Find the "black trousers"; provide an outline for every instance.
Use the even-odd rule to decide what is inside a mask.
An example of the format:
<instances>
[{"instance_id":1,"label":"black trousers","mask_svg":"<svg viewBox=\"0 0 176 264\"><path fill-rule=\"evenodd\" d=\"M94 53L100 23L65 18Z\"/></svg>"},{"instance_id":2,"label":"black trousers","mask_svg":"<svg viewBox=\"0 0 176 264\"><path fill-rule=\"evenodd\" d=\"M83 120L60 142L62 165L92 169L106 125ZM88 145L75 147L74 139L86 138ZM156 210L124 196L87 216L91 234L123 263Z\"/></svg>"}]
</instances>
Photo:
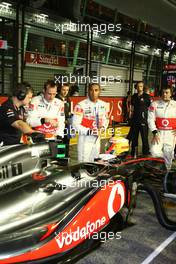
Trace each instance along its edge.
<instances>
[{"instance_id":1,"label":"black trousers","mask_svg":"<svg viewBox=\"0 0 176 264\"><path fill-rule=\"evenodd\" d=\"M147 155L149 154L149 150L148 135L148 125L146 124L137 124L133 123L131 126L131 139L132 143L131 148L131 155L134 156L135 154L136 147L138 146L138 141L139 133L140 131L142 142L142 151L143 155Z\"/></svg>"}]
</instances>

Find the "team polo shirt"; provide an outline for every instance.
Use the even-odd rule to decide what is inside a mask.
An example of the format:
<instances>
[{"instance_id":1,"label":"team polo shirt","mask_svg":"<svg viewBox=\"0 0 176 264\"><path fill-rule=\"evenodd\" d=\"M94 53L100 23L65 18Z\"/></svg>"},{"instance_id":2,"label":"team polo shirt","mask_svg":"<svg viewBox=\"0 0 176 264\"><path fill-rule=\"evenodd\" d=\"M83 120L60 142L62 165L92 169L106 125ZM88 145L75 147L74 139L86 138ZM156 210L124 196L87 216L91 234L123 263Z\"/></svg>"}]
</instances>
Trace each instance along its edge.
<instances>
[{"instance_id":1,"label":"team polo shirt","mask_svg":"<svg viewBox=\"0 0 176 264\"><path fill-rule=\"evenodd\" d=\"M7 100L7 101L3 103L0 107L0 142L3 142L4 145L8 145L19 144L20 142L21 137L22 133L20 130L15 128L11 126L13 122L17 121L18 120L23 120L24 118L24 109L22 106L18 108L15 106L14 105L12 100L10 99Z\"/></svg>"}]
</instances>

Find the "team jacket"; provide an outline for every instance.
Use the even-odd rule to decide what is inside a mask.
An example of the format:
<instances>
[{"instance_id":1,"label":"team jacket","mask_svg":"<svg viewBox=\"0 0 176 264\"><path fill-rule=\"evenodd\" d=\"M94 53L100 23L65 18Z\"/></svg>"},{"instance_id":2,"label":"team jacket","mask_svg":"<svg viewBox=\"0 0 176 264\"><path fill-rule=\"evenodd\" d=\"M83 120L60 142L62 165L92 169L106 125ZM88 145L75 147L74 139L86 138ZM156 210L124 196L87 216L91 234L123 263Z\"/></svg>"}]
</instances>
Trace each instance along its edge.
<instances>
[{"instance_id":1,"label":"team jacket","mask_svg":"<svg viewBox=\"0 0 176 264\"><path fill-rule=\"evenodd\" d=\"M102 127L107 128L108 124L108 118L107 105L105 101L99 100L95 103L93 102L88 98L80 102L75 106L73 118L73 127L81 134L85 136L90 129L95 129L100 128Z\"/></svg>"},{"instance_id":2,"label":"team jacket","mask_svg":"<svg viewBox=\"0 0 176 264\"><path fill-rule=\"evenodd\" d=\"M148 107L149 107L151 103L151 99L149 95L145 93L143 93L143 94L139 96L138 94L134 94L131 99L131 104L133 109L132 120L134 123L143 124L147 124L148 111Z\"/></svg>"},{"instance_id":3,"label":"team jacket","mask_svg":"<svg viewBox=\"0 0 176 264\"><path fill-rule=\"evenodd\" d=\"M15 121L22 120L24 121L24 114L25 110L22 106L18 108L15 106L14 105L12 99L9 98L8 100L1 105L0 110L0 142L3 141L4 145L8 145L19 144L22 133L20 130L12 126L12 125Z\"/></svg>"},{"instance_id":4,"label":"team jacket","mask_svg":"<svg viewBox=\"0 0 176 264\"><path fill-rule=\"evenodd\" d=\"M48 138L52 138L54 134L55 135L59 135L59 136L63 137L64 133L65 124L64 103L60 100L56 98L51 102L47 102L44 97L43 95L39 95L32 98L29 108L28 112L27 119L28 124L36 130L41 132L45 134L47 139ZM41 121L42 118L51 118L55 119L59 123L57 128L53 127L50 123L46 123L42 124Z\"/></svg>"},{"instance_id":5,"label":"team jacket","mask_svg":"<svg viewBox=\"0 0 176 264\"><path fill-rule=\"evenodd\" d=\"M176 129L176 101L172 100L171 100L168 102L166 102L162 100L158 100L156 101L155 101L150 105L148 113L148 119L149 129L150 127L151 131L158 130L171 130Z\"/></svg>"}]
</instances>

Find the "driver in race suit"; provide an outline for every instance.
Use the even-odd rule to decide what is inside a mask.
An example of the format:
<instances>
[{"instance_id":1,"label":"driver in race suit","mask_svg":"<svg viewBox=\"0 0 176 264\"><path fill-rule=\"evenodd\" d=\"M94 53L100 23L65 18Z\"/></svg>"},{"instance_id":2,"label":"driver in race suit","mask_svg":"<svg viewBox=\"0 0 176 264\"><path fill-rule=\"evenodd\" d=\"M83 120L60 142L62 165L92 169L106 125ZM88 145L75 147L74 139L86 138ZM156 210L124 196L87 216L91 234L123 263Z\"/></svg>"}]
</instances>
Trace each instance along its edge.
<instances>
[{"instance_id":1,"label":"driver in race suit","mask_svg":"<svg viewBox=\"0 0 176 264\"><path fill-rule=\"evenodd\" d=\"M27 118L26 120L29 125L35 130L45 134L45 138L48 140L52 140L59 136L63 138L64 134L65 123L64 104L62 101L56 98L55 97L57 93L57 87L54 81L50 80L48 80L44 85L44 89L42 94L39 95L32 98L29 108Z\"/></svg>"},{"instance_id":2,"label":"driver in race suit","mask_svg":"<svg viewBox=\"0 0 176 264\"><path fill-rule=\"evenodd\" d=\"M93 162L95 158L98 158L100 151L100 138L99 133L104 131L108 125L108 116L107 105L105 101L99 100L100 89L100 85L96 83L89 84L88 93L88 98L80 102L75 106L73 118L73 126L79 134L78 141L78 162Z\"/></svg>"},{"instance_id":3,"label":"driver in race suit","mask_svg":"<svg viewBox=\"0 0 176 264\"><path fill-rule=\"evenodd\" d=\"M162 95L161 100L154 101L149 108L148 115L148 122L149 128L152 132L153 134L153 138L152 138L150 151L152 155L153 156L158 157L162 157L164 158L167 170L170 170L172 165L172 161L174 157L175 140L176 132L176 101L172 100L171 101L172 91L172 87L168 86L167 87L162 89Z\"/></svg>"}]
</instances>

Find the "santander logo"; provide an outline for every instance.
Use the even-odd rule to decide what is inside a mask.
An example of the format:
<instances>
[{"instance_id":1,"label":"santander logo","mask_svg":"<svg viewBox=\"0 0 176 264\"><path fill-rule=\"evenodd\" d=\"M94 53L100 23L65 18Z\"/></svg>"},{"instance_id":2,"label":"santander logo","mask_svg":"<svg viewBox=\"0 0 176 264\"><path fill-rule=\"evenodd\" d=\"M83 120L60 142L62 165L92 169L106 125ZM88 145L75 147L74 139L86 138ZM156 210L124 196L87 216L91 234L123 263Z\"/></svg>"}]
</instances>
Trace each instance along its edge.
<instances>
[{"instance_id":1,"label":"santander logo","mask_svg":"<svg viewBox=\"0 0 176 264\"><path fill-rule=\"evenodd\" d=\"M119 210L121 209L124 204L125 200L125 196L124 189L121 183L119 181L117 184L113 186L109 197L108 204L108 213L110 220L117 212L114 211L113 206L116 200L117 194L121 196L120 202L120 206Z\"/></svg>"}]
</instances>

